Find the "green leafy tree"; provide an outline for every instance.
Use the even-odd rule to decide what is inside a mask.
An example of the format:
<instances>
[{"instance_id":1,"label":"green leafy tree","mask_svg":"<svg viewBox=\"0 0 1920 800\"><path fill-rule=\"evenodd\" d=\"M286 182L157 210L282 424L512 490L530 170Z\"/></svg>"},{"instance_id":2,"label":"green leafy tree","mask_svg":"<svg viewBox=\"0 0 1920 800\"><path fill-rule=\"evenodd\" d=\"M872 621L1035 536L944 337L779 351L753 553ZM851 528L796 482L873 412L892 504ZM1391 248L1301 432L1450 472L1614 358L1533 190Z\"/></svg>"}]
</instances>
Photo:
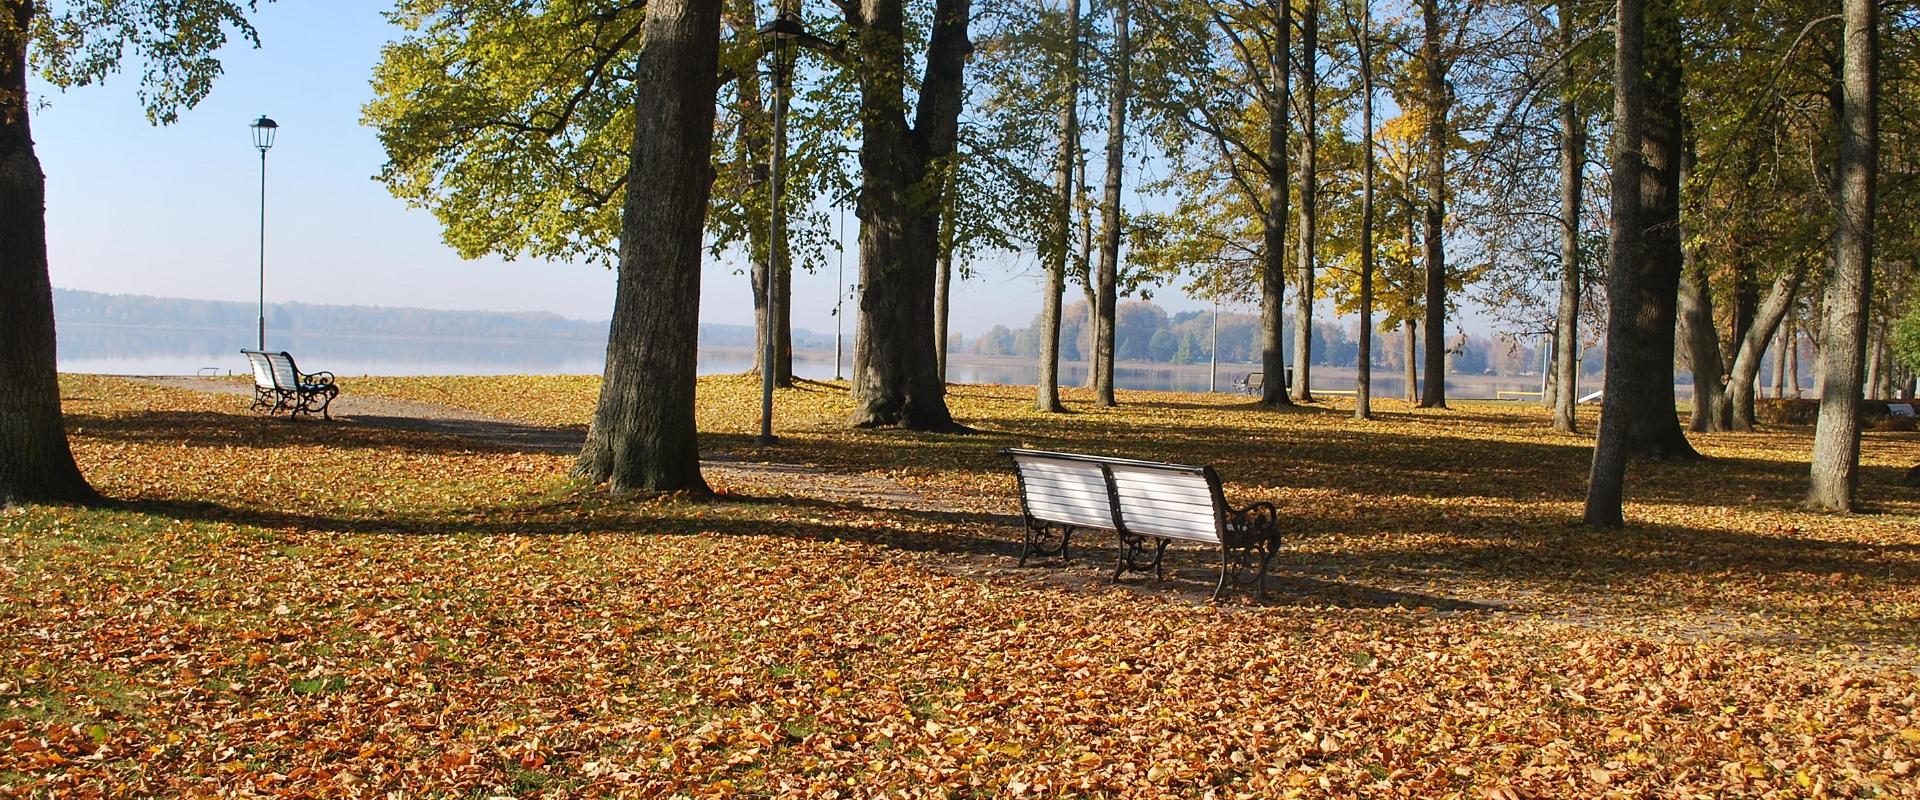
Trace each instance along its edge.
<instances>
[{"instance_id":1,"label":"green leafy tree","mask_svg":"<svg viewBox=\"0 0 1920 800\"><path fill-rule=\"evenodd\" d=\"M0 1L0 505L25 502L89 502L98 498L75 464L63 426L57 375L53 307L45 233L45 181L31 135L28 78L33 71L53 87L65 89L101 83L128 65L139 71L139 98L151 123L167 125L205 98L223 68L214 53L234 38L258 45L258 36L247 20L257 3L232 0L72 0L49 7L33 0Z\"/></svg>"}]
</instances>

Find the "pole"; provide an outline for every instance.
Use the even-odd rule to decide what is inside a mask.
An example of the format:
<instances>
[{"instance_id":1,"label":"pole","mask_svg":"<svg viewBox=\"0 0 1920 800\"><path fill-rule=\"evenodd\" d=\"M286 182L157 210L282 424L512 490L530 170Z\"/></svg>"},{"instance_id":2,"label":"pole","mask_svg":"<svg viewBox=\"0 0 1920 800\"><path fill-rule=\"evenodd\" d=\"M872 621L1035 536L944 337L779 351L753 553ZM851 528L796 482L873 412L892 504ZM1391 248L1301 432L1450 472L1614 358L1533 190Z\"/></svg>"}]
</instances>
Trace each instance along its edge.
<instances>
[{"instance_id":1,"label":"pole","mask_svg":"<svg viewBox=\"0 0 1920 800\"><path fill-rule=\"evenodd\" d=\"M259 231L259 308L257 349L261 351L265 350L264 261L264 252L266 212L265 208L266 196L266 174L267 152L265 148L260 148L261 166L260 176Z\"/></svg>"},{"instance_id":2,"label":"pole","mask_svg":"<svg viewBox=\"0 0 1920 800\"><path fill-rule=\"evenodd\" d=\"M835 350L835 380L842 380L842 354L843 306L845 294L844 280L845 230L845 207L844 202L839 209L839 230L837 236L839 247L836 268L836 302L834 314L836 323Z\"/></svg>"},{"instance_id":3,"label":"pole","mask_svg":"<svg viewBox=\"0 0 1920 800\"><path fill-rule=\"evenodd\" d=\"M1209 393L1217 392L1217 377L1218 325L1219 307L1217 295L1213 300L1212 326L1210 352Z\"/></svg>"},{"instance_id":4,"label":"pole","mask_svg":"<svg viewBox=\"0 0 1920 800\"><path fill-rule=\"evenodd\" d=\"M760 431L755 444L763 446L778 444L772 429L774 391L777 371L778 339L776 308L779 304L781 271L778 256L782 249L782 218L784 154L786 137L788 42L778 41L775 46L774 75L775 88L773 150L770 167L769 240L768 244L765 315L764 328L766 332L762 363L762 389Z\"/></svg>"}]
</instances>

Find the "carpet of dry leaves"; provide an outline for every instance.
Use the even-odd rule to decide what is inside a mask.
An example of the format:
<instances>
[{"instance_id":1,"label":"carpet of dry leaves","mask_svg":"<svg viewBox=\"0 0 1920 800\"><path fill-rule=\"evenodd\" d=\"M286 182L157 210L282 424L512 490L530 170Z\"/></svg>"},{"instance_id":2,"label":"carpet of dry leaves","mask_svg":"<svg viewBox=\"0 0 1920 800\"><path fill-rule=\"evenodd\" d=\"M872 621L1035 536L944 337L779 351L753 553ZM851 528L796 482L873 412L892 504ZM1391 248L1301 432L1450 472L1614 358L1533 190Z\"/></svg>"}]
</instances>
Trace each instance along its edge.
<instances>
[{"instance_id":1,"label":"carpet of dry leaves","mask_svg":"<svg viewBox=\"0 0 1920 800\"><path fill-rule=\"evenodd\" d=\"M781 393L781 447L754 449L754 380L703 378L700 415L708 451L886 482L925 502L851 504L808 491L805 470L762 484L728 471L716 498L611 497L568 481L568 457L413 431L251 418L239 398L70 376L62 384L77 456L115 507L0 510L0 796L378 797L775 796L1484 797L1920 797L1920 495L1898 479L1920 456L1920 433L1870 433L1864 449L1869 514L1843 518L1799 512L1809 431L1696 437L1710 463L1635 467L1627 531L1577 528L1589 440L1550 432L1537 408L1486 403L1425 412L1387 404L1380 422L1354 423L1336 401L1298 410L1264 411L1231 396L1123 393L1123 407L1039 415L1021 387L958 387L952 405L980 434L960 437L843 429L844 389L814 382ZM998 449L1012 444L1218 464L1235 498L1276 500L1290 536L1265 603L1242 596L1210 606L1206 555L1183 549L1175 581L1106 584L1098 536L1074 565L1017 568L1014 486ZM535 425L582 427L592 410L597 378L348 380L348 392L446 404Z\"/></svg>"}]
</instances>

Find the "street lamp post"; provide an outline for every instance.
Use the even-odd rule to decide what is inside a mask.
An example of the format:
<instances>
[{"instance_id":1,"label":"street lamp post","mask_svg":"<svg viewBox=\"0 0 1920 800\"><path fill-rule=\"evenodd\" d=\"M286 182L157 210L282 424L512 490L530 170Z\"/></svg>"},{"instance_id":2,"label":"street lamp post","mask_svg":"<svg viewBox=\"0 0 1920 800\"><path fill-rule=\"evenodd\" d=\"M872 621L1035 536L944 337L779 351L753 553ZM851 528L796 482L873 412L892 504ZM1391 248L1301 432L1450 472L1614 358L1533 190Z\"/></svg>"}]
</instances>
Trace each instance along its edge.
<instances>
[{"instance_id":1,"label":"street lamp post","mask_svg":"<svg viewBox=\"0 0 1920 800\"><path fill-rule=\"evenodd\" d=\"M795 47L799 42L822 43L820 39L807 32L798 14L786 9L783 1L781 11L758 31L759 35L772 38L774 61L772 75L775 91L773 115L773 149L770 166L769 244L764 328L767 334L763 349L761 423L756 442L759 446L779 443L772 431L773 402L778 344L775 322L781 297L782 265L778 263L777 254L783 252L784 232L782 206L784 199L786 124L791 78L796 56Z\"/></svg>"},{"instance_id":2,"label":"street lamp post","mask_svg":"<svg viewBox=\"0 0 1920 800\"><path fill-rule=\"evenodd\" d=\"M258 150L261 158L259 220L259 308L257 349L265 351L264 258L265 247L266 193L266 166L267 154L273 145L279 125L263 114L250 125L254 145Z\"/></svg>"}]
</instances>

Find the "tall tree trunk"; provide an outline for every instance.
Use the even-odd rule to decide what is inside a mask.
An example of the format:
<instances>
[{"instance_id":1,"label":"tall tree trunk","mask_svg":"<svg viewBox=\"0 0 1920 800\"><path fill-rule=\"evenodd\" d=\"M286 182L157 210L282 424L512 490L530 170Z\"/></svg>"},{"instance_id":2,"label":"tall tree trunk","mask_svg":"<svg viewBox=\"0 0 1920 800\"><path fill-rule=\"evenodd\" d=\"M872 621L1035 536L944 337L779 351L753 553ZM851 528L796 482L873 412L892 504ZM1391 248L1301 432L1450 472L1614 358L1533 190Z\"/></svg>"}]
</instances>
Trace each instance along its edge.
<instances>
[{"instance_id":1,"label":"tall tree trunk","mask_svg":"<svg viewBox=\"0 0 1920 800\"><path fill-rule=\"evenodd\" d=\"M698 319L688 309L698 308L705 217L713 175L707 158L689 159L685 154L711 151L718 65L721 0L652 0L645 23L643 45L636 61L635 128L622 222L620 261L604 378L598 405L575 469L576 474L615 490L708 491L700 472L695 413L695 393Z\"/></svg>"},{"instance_id":2,"label":"tall tree trunk","mask_svg":"<svg viewBox=\"0 0 1920 800\"><path fill-rule=\"evenodd\" d=\"M1881 391L1883 358L1885 354L1884 327L1876 323L1870 323L1866 351L1864 394L1866 400L1876 400L1885 398Z\"/></svg>"},{"instance_id":3,"label":"tall tree trunk","mask_svg":"<svg viewBox=\"0 0 1920 800\"><path fill-rule=\"evenodd\" d=\"M1560 286L1555 321L1553 379L1553 425L1556 430L1571 433L1577 430L1576 411L1579 378L1578 365L1582 348L1579 329L1582 271L1580 240L1580 214L1583 203L1586 138L1585 121L1579 110L1571 63L1571 54L1576 44L1573 19L1573 3L1563 0L1559 7L1559 35L1564 71L1560 117L1561 137Z\"/></svg>"},{"instance_id":4,"label":"tall tree trunk","mask_svg":"<svg viewBox=\"0 0 1920 800\"><path fill-rule=\"evenodd\" d=\"M1697 432L1721 432L1732 429L1732 419L1722 416L1721 411L1730 409L1724 403L1722 350L1713 317L1712 289L1705 268L1690 248L1686 251L1684 272L1678 298L1680 338L1687 346L1686 356L1693 378L1690 430Z\"/></svg>"},{"instance_id":5,"label":"tall tree trunk","mask_svg":"<svg viewBox=\"0 0 1920 800\"><path fill-rule=\"evenodd\" d=\"M1838 161L1836 250L1827 286L1821 359L1823 386L1812 452L1808 506L1827 511L1853 511L1857 501L1860 436L1859 410L1868 313L1872 293L1873 225L1877 171L1877 116L1878 6L1874 0L1843 0L1843 103Z\"/></svg>"},{"instance_id":6,"label":"tall tree trunk","mask_svg":"<svg viewBox=\"0 0 1920 800\"><path fill-rule=\"evenodd\" d=\"M1059 379L1061 314L1069 256L1072 245L1071 231L1074 191L1074 173L1078 153L1079 43L1080 0L1067 0L1067 13L1065 83L1058 113L1059 143L1053 173L1054 204L1052 226L1052 244L1046 251L1047 282L1041 321L1039 358L1035 408L1044 412L1061 412L1065 410L1059 399Z\"/></svg>"},{"instance_id":7,"label":"tall tree trunk","mask_svg":"<svg viewBox=\"0 0 1920 800\"><path fill-rule=\"evenodd\" d=\"M1314 287L1317 264L1318 181L1317 170L1317 69L1319 0L1306 0L1302 11L1299 91L1301 98L1300 196L1299 223L1297 238L1298 260L1294 298L1294 337L1291 397L1297 402L1312 402L1311 376Z\"/></svg>"},{"instance_id":8,"label":"tall tree trunk","mask_svg":"<svg viewBox=\"0 0 1920 800\"><path fill-rule=\"evenodd\" d=\"M1105 181L1102 202L1102 237L1098 275L1097 319L1111 320L1115 314L1121 231L1121 194L1126 143L1127 108L1131 91L1130 64L1132 56L1130 40L1130 0L1116 0L1114 7L1114 31L1112 75L1113 84L1109 91L1109 132ZM1102 367L1095 382L1096 404L1110 407L1116 405L1115 390L1111 369L1113 340L1110 326L1103 324L1096 329L1099 336L1095 348L1102 356L1099 360Z\"/></svg>"},{"instance_id":9,"label":"tall tree trunk","mask_svg":"<svg viewBox=\"0 0 1920 800\"><path fill-rule=\"evenodd\" d=\"M1358 36L1363 121L1362 196L1360 233L1361 255L1359 300L1360 314L1356 359L1356 404L1354 415L1356 419L1371 419L1371 344L1373 337L1373 286L1374 264L1373 227L1373 200L1375 177L1375 141L1373 107L1373 74L1371 60L1371 4L1362 4L1361 30ZM1429 349L1429 370L1433 352ZM1428 334L1431 349L1431 330Z\"/></svg>"},{"instance_id":10,"label":"tall tree trunk","mask_svg":"<svg viewBox=\"0 0 1920 800\"><path fill-rule=\"evenodd\" d=\"M1285 384L1286 357L1284 335L1286 254L1285 239L1289 203L1287 138L1289 131L1290 49L1292 18L1291 0L1278 0L1278 23L1269 55L1268 138L1266 151L1267 205L1263 228L1263 258L1261 268L1261 332L1262 370L1265 376L1261 391L1262 405L1292 406Z\"/></svg>"},{"instance_id":11,"label":"tall tree trunk","mask_svg":"<svg viewBox=\"0 0 1920 800\"><path fill-rule=\"evenodd\" d=\"M1418 332L1417 324L1410 319L1403 323L1403 367L1404 399L1411 406L1418 402L1418 377L1417 366L1418 350L1416 339Z\"/></svg>"},{"instance_id":12,"label":"tall tree trunk","mask_svg":"<svg viewBox=\"0 0 1920 800\"><path fill-rule=\"evenodd\" d=\"M1753 324L1738 345L1731 369L1719 416L1729 420L1731 431L1754 431L1757 426L1755 410L1756 378L1768 344L1776 330L1785 330L1784 321L1793 301L1793 297L1804 275L1803 261L1777 278L1762 301L1756 307Z\"/></svg>"},{"instance_id":13,"label":"tall tree trunk","mask_svg":"<svg viewBox=\"0 0 1920 800\"><path fill-rule=\"evenodd\" d=\"M964 67L972 46L967 37L970 0L936 0L925 68L911 127L905 118L905 0L864 0L841 6L858 32L862 182L858 204L861 232L859 314L854 359L852 424L861 427L894 426L933 431L966 431L952 420L935 366L932 305L942 204L937 196L935 164L954 152L964 91Z\"/></svg>"},{"instance_id":14,"label":"tall tree trunk","mask_svg":"<svg viewBox=\"0 0 1920 800\"><path fill-rule=\"evenodd\" d=\"M939 249L936 264L937 274L935 288L935 341L936 367L939 381L944 385L948 380L950 299L955 230L954 216L950 203L948 211L942 215ZM946 192L952 192L953 180L949 175Z\"/></svg>"},{"instance_id":15,"label":"tall tree trunk","mask_svg":"<svg viewBox=\"0 0 1920 800\"><path fill-rule=\"evenodd\" d=\"M1623 487L1628 461L1635 457L1698 458L1679 426L1673 395L1675 309L1681 265L1677 199L1680 91L1678 17L1669 0L1617 0L1615 135L1613 144L1611 264L1608 275L1609 312L1604 397L1584 517L1587 524L1608 527L1623 526Z\"/></svg>"},{"instance_id":16,"label":"tall tree trunk","mask_svg":"<svg viewBox=\"0 0 1920 800\"><path fill-rule=\"evenodd\" d=\"M1787 332L1787 377L1792 398L1799 398L1802 393L1802 385L1800 379L1800 361L1799 356L1801 335L1798 318L1790 311L1786 322Z\"/></svg>"},{"instance_id":17,"label":"tall tree trunk","mask_svg":"<svg viewBox=\"0 0 1920 800\"><path fill-rule=\"evenodd\" d=\"M1777 339L1773 348L1773 373L1771 377L1774 398L1784 398L1786 390L1786 373L1789 350L1791 346L1791 310L1776 331Z\"/></svg>"},{"instance_id":18,"label":"tall tree trunk","mask_svg":"<svg viewBox=\"0 0 1920 800\"><path fill-rule=\"evenodd\" d=\"M64 429L57 373L54 314L46 248L45 221L45 182L30 133L26 56L27 36L36 4L22 0L10 0L5 4L10 29L0 32L0 508L15 503L48 502L93 502L100 499L77 469Z\"/></svg>"},{"instance_id":19,"label":"tall tree trunk","mask_svg":"<svg viewBox=\"0 0 1920 800\"><path fill-rule=\"evenodd\" d=\"M1425 372L1421 406L1428 408L1446 408L1446 275L1444 232L1446 193L1446 156L1449 150L1447 119L1450 103L1447 75L1450 66L1441 50L1441 33L1436 0L1421 0L1424 29L1423 58L1426 68L1423 103L1426 107L1427 192L1425 208L1425 241L1426 265L1424 334L1426 339Z\"/></svg>"}]
</instances>

